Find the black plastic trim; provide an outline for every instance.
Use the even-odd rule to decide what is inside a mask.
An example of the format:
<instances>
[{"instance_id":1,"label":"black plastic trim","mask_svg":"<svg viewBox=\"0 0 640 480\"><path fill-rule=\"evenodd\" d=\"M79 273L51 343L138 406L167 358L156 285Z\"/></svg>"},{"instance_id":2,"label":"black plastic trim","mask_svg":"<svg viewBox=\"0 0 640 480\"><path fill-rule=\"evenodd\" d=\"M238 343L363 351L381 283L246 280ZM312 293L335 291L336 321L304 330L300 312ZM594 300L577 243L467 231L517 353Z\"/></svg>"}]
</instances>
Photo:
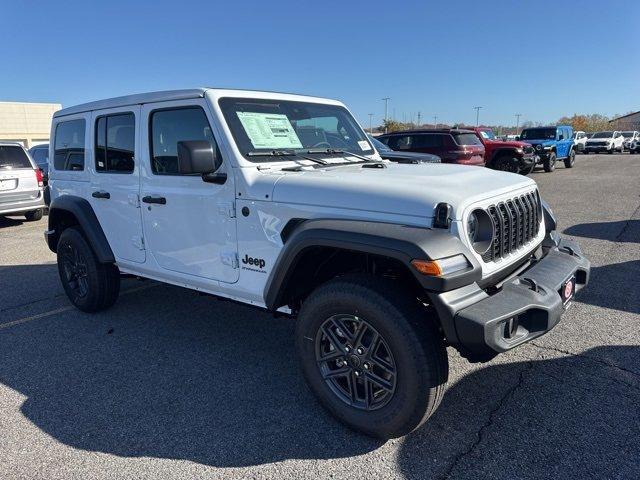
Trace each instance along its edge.
<instances>
[{"instance_id":1,"label":"black plastic trim","mask_svg":"<svg viewBox=\"0 0 640 480\"><path fill-rule=\"evenodd\" d=\"M282 306L289 279L306 249L317 247L329 247L384 256L398 260L406 266L424 289L441 292L458 288L479 281L481 277L481 268L474 256L460 240L446 231L395 224L337 219L318 219L301 221L296 218L296 222L283 237L284 246L267 281L264 292L266 307L273 310ZM436 259L450 257L458 254L464 254L471 266L466 270L445 276L435 277L422 275L412 267L410 262L415 259Z\"/></svg>"},{"instance_id":2,"label":"black plastic trim","mask_svg":"<svg viewBox=\"0 0 640 480\"><path fill-rule=\"evenodd\" d=\"M107 239L99 222L89 202L81 197L69 195L64 195L54 199L51 203L49 210L49 228L46 238L50 250L56 252L58 239L60 234L58 222L59 222L61 212L67 212L73 215L82 229L86 238L96 255L100 263L115 263L115 258Z\"/></svg>"}]
</instances>

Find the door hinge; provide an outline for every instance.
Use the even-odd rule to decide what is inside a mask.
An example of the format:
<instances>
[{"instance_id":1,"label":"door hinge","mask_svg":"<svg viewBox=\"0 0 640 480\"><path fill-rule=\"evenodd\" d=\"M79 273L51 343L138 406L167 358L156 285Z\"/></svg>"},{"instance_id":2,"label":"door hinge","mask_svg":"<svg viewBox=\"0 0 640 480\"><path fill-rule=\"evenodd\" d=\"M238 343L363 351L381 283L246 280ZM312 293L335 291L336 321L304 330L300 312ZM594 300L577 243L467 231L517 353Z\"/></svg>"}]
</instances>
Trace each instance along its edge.
<instances>
[{"instance_id":1,"label":"door hinge","mask_svg":"<svg viewBox=\"0 0 640 480\"><path fill-rule=\"evenodd\" d=\"M222 215L227 216L230 218L235 218L236 216L235 202L226 202L224 203L220 203L218 204L219 210L219 214Z\"/></svg>"},{"instance_id":2,"label":"door hinge","mask_svg":"<svg viewBox=\"0 0 640 480\"><path fill-rule=\"evenodd\" d=\"M142 236L136 236L132 237L132 242L134 246L140 250L145 250L144 239Z\"/></svg>"},{"instance_id":3,"label":"door hinge","mask_svg":"<svg viewBox=\"0 0 640 480\"><path fill-rule=\"evenodd\" d=\"M137 208L140 208L140 199L138 194L129 194L128 197L128 203L133 206Z\"/></svg>"},{"instance_id":4,"label":"door hinge","mask_svg":"<svg viewBox=\"0 0 640 480\"><path fill-rule=\"evenodd\" d=\"M239 261L238 256L236 252L222 252L220 255L222 263L235 269L239 268Z\"/></svg>"}]
</instances>

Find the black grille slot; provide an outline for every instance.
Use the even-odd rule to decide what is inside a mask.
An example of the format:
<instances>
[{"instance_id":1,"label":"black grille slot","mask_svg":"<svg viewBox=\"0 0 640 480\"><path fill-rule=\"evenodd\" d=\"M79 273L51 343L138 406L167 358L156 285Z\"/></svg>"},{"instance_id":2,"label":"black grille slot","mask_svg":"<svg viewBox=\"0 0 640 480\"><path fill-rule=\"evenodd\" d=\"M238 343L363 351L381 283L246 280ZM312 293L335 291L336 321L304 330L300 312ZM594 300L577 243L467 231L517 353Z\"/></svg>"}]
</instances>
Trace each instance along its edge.
<instances>
[{"instance_id":1,"label":"black grille slot","mask_svg":"<svg viewBox=\"0 0 640 480\"><path fill-rule=\"evenodd\" d=\"M493 220L494 228L494 239L492 245L482 256L484 262L496 261L521 248L535 238L538 233L540 220L539 199L537 192L532 192L488 207L487 211Z\"/></svg>"}]
</instances>

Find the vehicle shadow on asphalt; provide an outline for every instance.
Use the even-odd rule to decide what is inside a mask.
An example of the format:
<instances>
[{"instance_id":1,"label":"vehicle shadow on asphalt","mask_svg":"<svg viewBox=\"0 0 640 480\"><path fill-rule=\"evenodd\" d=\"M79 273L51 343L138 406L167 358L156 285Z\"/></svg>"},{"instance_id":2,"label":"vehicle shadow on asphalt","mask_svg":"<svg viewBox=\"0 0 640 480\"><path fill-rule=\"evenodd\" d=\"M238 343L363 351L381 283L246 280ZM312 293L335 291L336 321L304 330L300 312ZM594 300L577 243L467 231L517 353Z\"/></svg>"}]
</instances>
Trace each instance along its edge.
<instances>
[{"instance_id":1,"label":"vehicle shadow on asphalt","mask_svg":"<svg viewBox=\"0 0 640 480\"><path fill-rule=\"evenodd\" d=\"M571 226L565 229L564 233L573 236L591 238L615 242L634 243L640 243L640 220L636 219L631 219L624 221L602 222L598 222L579 224Z\"/></svg>"},{"instance_id":2,"label":"vehicle shadow on asphalt","mask_svg":"<svg viewBox=\"0 0 640 480\"><path fill-rule=\"evenodd\" d=\"M20 407L25 418L59 442L75 448L127 457L183 459L217 467L244 467L291 459L329 459L363 455L385 444L348 430L323 411L306 387L299 370L293 345L294 321L274 318L264 312L164 284L122 297L112 310L90 315L73 310L0 330L0 382L28 397ZM445 473L456 460L488 465L483 456L499 456L500 465L526 466L531 475L516 470L505 476L538 477L548 474L549 459L571 474L582 456L594 458L601 469L618 459L617 454L638 459L638 388L630 394L635 375L601 363L622 364L624 359L638 359L638 347L603 347L586 352L598 360L575 357L526 362L482 365L450 386L439 409L426 426L401 441L398 463L406 478L424 478ZM478 430L483 443L496 444L478 459L473 452ZM0 275L17 274L14 267L0 267Z\"/></svg>"},{"instance_id":3,"label":"vehicle shadow on asphalt","mask_svg":"<svg viewBox=\"0 0 640 480\"><path fill-rule=\"evenodd\" d=\"M610 346L590 349L579 356L501 364L489 363L449 388L439 409L422 428L406 437L397 458L401 470L407 479L442 478L494 479L589 478L637 478L640 474L640 444L637 440L640 427L640 366L638 362L639 346ZM624 369L630 362L636 366L634 371Z\"/></svg>"},{"instance_id":4,"label":"vehicle shadow on asphalt","mask_svg":"<svg viewBox=\"0 0 640 480\"><path fill-rule=\"evenodd\" d=\"M15 218L12 218L0 216L0 228L4 228L18 226L23 224L25 220L19 220Z\"/></svg>"}]
</instances>

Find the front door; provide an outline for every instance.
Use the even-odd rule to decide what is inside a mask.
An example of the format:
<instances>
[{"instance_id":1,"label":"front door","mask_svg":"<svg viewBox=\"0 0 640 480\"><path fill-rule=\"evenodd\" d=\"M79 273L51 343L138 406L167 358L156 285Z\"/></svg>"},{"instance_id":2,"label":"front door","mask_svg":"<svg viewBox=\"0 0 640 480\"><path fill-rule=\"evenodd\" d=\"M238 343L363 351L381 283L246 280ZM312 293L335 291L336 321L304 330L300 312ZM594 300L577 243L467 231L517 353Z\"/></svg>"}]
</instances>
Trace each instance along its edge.
<instances>
[{"instance_id":1,"label":"front door","mask_svg":"<svg viewBox=\"0 0 640 480\"><path fill-rule=\"evenodd\" d=\"M227 180L222 184L205 183L200 175L185 175L179 173L177 147L179 141L204 140L210 142L216 155L220 155L207 105L202 98L177 102L164 102L156 104L147 104L142 107L142 119L150 137L145 143L144 161L145 165L141 183L142 212L145 237L149 251L161 269L211 280L232 283L238 281L236 228L234 203L235 195L233 169L223 160L219 172L227 172Z\"/></svg>"},{"instance_id":2,"label":"front door","mask_svg":"<svg viewBox=\"0 0 640 480\"><path fill-rule=\"evenodd\" d=\"M93 161L88 162L91 174L90 193L89 200L107 238L116 259L141 263L145 261L145 253L142 235L142 224L138 198L140 183L140 156L141 147L138 139L140 112L140 106L133 106L123 108L103 110L94 112L91 118L92 125L90 137L93 148Z\"/></svg>"}]
</instances>

